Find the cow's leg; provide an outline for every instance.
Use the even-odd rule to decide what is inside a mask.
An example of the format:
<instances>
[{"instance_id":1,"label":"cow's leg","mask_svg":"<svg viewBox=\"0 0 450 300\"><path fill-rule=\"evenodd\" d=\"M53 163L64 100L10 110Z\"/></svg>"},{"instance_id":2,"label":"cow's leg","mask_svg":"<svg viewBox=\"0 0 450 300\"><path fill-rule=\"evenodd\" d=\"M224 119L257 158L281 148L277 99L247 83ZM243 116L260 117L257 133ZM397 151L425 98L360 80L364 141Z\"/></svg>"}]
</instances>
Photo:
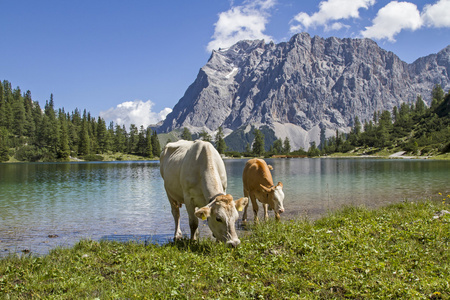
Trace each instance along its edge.
<instances>
[{"instance_id":1,"label":"cow's leg","mask_svg":"<svg viewBox=\"0 0 450 300\"><path fill-rule=\"evenodd\" d=\"M264 203L263 205L264 211L264 220L267 221L268 221L269 216L268 215L268 204Z\"/></svg>"},{"instance_id":2,"label":"cow's leg","mask_svg":"<svg viewBox=\"0 0 450 300\"><path fill-rule=\"evenodd\" d=\"M244 210L242 220L243 222L247 222L247 210L250 203L248 201L246 205L244 208ZM244 188L244 197L249 197L248 193Z\"/></svg>"},{"instance_id":3,"label":"cow's leg","mask_svg":"<svg viewBox=\"0 0 450 300\"><path fill-rule=\"evenodd\" d=\"M182 238L182 234L180 226L180 206L181 206L178 202L173 199L169 197L169 200L171 207L172 214L175 222L175 229L174 238L175 240L180 239Z\"/></svg>"},{"instance_id":4,"label":"cow's leg","mask_svg":"<svg viewBox=\"0 0 450 300\"><path fill-rule=\"evenodd\" d=\"M275 217L276 221L280 221L280 214L277 212L275 212Z\"/></svg>"},{"instance_id":5,"label":"cow's leg","mask_svg":"<svg viewBox=\"0 0 450 300\"><path fill-rule=\"evenodd\" d=\"M198 219L195 215L195 207L193 207L190 205L186 204L186 208L188 215L189 219L189 223L191 234L191 240L197 240L199 236L198 223L199 223ZM193 203L193 200L189 202L189 203Z\"/></svg>"},{"instance_id":6,"label":"cow's leg","mask_svg":"<svg viewBox=\"0 0 450 300\"><path fill-rule=\"evenodd\" d=\"M259 222L258 215L258 206L256 198L257 197L253 194L255 193L250 193L250 197L252 204L253 211L254 215L254 221L255 223Z\"/></svg>"}]
</instances>

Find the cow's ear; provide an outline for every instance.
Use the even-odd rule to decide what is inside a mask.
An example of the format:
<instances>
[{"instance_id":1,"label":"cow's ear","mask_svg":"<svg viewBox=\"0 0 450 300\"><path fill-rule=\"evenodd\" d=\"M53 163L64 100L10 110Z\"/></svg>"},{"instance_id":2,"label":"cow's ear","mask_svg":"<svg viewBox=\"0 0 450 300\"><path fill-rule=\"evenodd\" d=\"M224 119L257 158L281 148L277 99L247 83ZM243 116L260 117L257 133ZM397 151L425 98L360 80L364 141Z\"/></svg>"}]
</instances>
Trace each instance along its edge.
<instances>
[{"instance_id":1,"label":"cow's ear","mask_svg":"<svg viewBox=\"0 0 450 300\"><path fill-rule=\"evenodd\" d=\"M273 189L272 188L268 188L261 184L260 183L260 187L266 192L269 193L273 191Z\"/></svg>"},{"instance_id":2,"label":"cow's ear","mask_svg":"<svg viewBox=\"0 0 450 300\"><path fill-rule=\"evenodd\" d=\"M235 205L237 210L240 211L242 211L248 203L248 198L246 197L242 197L244 198L241 198L235 201Z\"/></svg>"},{"instance_id":3,"label":"cow's ear","mask_svg":"<svg viewBox=\"0 0 450 300\"><path fill-rule=\"evenodd\" d=\"M205 206L199 209L197 207L195 211L195 216L203 220L205 220L209 217L211 212L211 208L207 206Z\"/></svg>"}]
</instances>

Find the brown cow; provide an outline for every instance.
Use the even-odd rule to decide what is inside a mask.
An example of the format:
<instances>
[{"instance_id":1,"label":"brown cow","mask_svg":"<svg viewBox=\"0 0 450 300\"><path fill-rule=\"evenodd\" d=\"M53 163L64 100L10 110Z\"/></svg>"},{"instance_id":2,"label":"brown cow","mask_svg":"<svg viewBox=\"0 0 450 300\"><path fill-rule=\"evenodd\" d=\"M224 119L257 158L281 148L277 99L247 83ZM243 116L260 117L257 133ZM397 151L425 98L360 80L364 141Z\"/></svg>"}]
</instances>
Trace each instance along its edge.
<instances>
[{"instance_id":1,"label":"brown cow","mask_svg":"<svg viewBox=\"0 0 450 300\"><path fill-rule=\"evenodd\" d=\"M266 164L264 160L255 158L249 160L246 164L243 173L243 181L244 197L250 197L252 204L254 215L254 221L258 222L258 205L255 199L257 199L263 204L264 212L264 219L268 220L268 208L274 210L276 220L280 220L280 213L284 212L283 202L284 198L284 194L282 189L283 185L280 181L275 187L270 170L273 170L272 166ZM247 221L247 210L249 203L244 207L243 222Z\"/></svg>"}]
</instances>

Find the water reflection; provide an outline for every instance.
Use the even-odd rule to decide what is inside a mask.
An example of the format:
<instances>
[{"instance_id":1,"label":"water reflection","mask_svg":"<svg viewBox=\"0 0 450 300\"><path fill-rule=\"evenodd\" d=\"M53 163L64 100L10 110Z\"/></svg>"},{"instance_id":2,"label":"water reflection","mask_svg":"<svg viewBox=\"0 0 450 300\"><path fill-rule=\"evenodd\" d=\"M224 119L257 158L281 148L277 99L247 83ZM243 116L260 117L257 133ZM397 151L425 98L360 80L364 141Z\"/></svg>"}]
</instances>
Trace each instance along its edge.
<instances>
[{"instance_id":1,"label":"water reflection","mask_svg":"<svg viewBox=\"0 0 450 300\"><path fill-rule=\"evenodd\" d=\"M70 246L81 238L156 241L160 244L172 238L174 224L159 172L159 163L154 161L145 162L0 164L0 255L30 249L33 253L42 254L57 246ZM267 159L268 163L274 167L273 176L275 182L282 181L284 185L286 211L282 218L305 216L313 218L344 205L361 205L376 206L396 201L421 199L442 193L449 193L450 162L442 161L343 159ZM242 172L246 160L225 160L228 179L228 192L236 198L243 197ZM184 234L189 234L187 215L183 206L181 226ZM209 236L209 230L205 222L200 223L201 236Z\"/></svg>"}]
</instances>

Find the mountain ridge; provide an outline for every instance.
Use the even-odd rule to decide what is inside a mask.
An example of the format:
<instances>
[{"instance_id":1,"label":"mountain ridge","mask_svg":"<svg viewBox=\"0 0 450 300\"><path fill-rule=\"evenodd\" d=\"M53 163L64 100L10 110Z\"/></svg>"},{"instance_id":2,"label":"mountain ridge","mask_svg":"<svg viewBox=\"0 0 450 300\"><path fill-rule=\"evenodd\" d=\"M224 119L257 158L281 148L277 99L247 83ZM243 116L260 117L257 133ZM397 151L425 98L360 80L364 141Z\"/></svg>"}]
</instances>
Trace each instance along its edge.
<instances>
[{"instance_id":1,"label":"mountain ridge","mask_svg":"<svg viewBox=\"0 0 450 300\"><path fill-rule=\"evenodd\" d=\"M293 149L303 148L307 149L312 141L319 142L320 128L325 127L327 136L333 135L338 130L347 133L357 115L361 121L371 119L375 111L390 110L404 102L415 102L417 95L421 95L428 105L431 101L431 90L435 84L440 84L446 91L450 86L450 45L437 53L422 57L410 64L403 61L396 55L379 47L373 40L330 37L326 39L317 36L313 37L306 33L301 33L293 36L289 41L277 44L264 42L263 40L241 41L228 48L213 51L206 65L201 68L195 81L189 86L184 95L158 129L159 132L168 132L178 128L187 127L193 132L205 130L213 134L221 125L227 135L240 128L269 126L279 138L289 138Z\"/></svg>"}]
</instances>

